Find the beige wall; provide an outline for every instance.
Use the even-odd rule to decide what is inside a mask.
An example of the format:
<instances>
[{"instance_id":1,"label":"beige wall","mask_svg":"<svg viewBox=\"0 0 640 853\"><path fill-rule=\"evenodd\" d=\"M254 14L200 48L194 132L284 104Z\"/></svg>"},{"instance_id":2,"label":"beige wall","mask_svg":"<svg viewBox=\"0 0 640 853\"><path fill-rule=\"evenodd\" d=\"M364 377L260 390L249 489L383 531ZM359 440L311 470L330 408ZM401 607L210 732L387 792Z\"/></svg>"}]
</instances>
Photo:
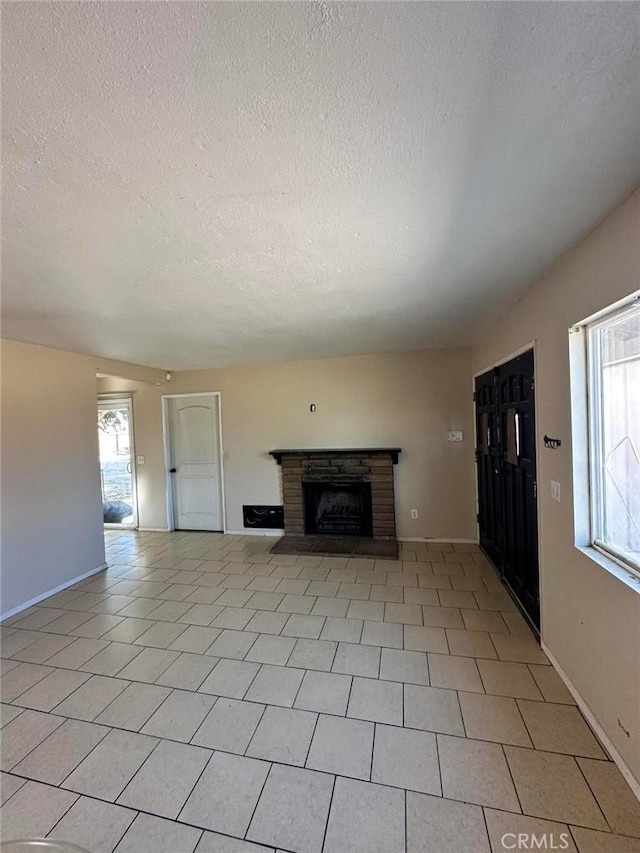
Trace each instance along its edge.
<instances>
[{"instance_id":1,"label":"beige wall","mask_svg":"<svg viewBox=\"0 0 640 853\"><path fill-rule=\"evenodd\" d=\"M59 587L71 584L74 579L104 565L104 547L96 411L96 371L104 371L138 380L141 387L149 388L164 380L163 371L5 340L0 342L1 369L2 471L0 613L5 614Z\"/></svg>"},{"instance_id":2,"label":"beige wall","mask_svg":"<svg viewBox=\"0 0 640 853\"><path fill-rule=\"evenodd\" d=\"M97 443L95 392L96 386L95 369L91 361L84 357L32 345L1 341L2 425L1 612L5 613L104 564L104 550Z\"/></svg>"},{"instance_id":3,"label":"beige wall","mask_svg":"<svg viewBox=\"0 0 640 853\"><path fill-rule=\"evenodd\" d=\"M161 394L221 391L227 524L228 530L242 530L242 505L246 503L281 503L280 469L267 451L280 447L314 447L399 446L403 448L396 471L396 504L398 533L401 537L476 538L473 469L472 407L469 351L447 350L259 365L179 373L161 387L112 379L99 381L99 391L132 390L137 454L146 456L145 465L138 468L141 527L167 527L161 423ZM464 429L464 444L447 443L447 429ZM410 519L410 508L418 508L419 520ZM315 403L318 411L310 413L309 404Z\"/></svg>"},{"instance_id":4,"label":"beige wall","mask_svg":"<svg viewBox=\"0 0 640 853\"><path fill-rule=\"evenodd\" d=\"M637 289L640 254L640 191L628 200L513 308L472 351L474 373L498 362L533 340L536 344L536 389L538 413L538 473L541 547L540 556L542 623L542 638L634 776L640 781L640 590L632 589L575 548L574 536L568 328ZM560 450L545 450L540 439L545 433L563 439ZM561 482L562 504L550 501L551 479Z\"/></svg>"}]
</instances>

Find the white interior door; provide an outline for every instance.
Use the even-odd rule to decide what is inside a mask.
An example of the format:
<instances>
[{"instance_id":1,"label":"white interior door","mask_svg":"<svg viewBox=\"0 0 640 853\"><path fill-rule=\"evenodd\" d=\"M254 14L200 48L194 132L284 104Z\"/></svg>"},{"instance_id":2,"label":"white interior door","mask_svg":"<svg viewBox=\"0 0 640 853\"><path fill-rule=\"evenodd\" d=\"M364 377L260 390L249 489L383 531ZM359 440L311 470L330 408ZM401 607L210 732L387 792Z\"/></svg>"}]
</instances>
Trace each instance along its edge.
<instances>
[{"instance_id":1,"label":"white interior door","mask_svg":"<svg viewBox=\"0 0 640 853\"><path fill-rule=\"evenodd\" d=\"M223 531L223 526L219 423L219 397L215 395L177 397L169 399L170 467L173 494L174 524L176 529Z\"/></svg>"}]
</instances>

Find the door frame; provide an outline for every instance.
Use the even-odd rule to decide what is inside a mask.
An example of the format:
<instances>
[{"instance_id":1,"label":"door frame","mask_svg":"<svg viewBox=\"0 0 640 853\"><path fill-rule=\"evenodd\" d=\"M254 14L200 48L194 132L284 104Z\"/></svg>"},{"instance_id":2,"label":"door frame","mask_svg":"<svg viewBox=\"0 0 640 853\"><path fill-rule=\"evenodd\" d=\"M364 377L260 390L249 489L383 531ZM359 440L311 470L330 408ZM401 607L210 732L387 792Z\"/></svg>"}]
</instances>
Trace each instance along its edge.
<instances>
[{"instance_id":1,"label":"door frame","mask_svg":"<svg viewBox=\"0 0 640 853\"><path fill-rule=\"evenodd\" d=\"M472 398L475 391L475 382L476 378L493 369L501 366L530 350L533 350L535 387L534 396L534 405L536 432L536 474L538 485L536 500L537 532L538 544L538 573L540 608L540 624L539 633L518 602L519 610L527 621L542 638L543 633L544 617L544 581L541 569L542 555L543 525L540 507L541 496L542 492L540 476L540 428L537 379L538 375L538 339L534 338L529 342L479 370L473 373L471 380ZM477 460L474 459L475 475L474 479L476 518L477 519L479 512L479 498ZM474 402L473 432L474 448L477 448L477 428ZM476 542L480 540L479 522L476 520Z\"/></svg>"},{"instance_id":2,"label":"door frame","mask_svg":"<svg viewBox=\"0 0 640 853\"><path fill-rule=\"evenodd\" d=\"M132 467L131 475L132 485L132 496L134 504L133 522L128 524L116 523L103 523L103 529L110 529L135 530L139 529L139 514L137 480L137 459L135 451L135 428L133 398L133 392L112 392L97 395L98 410L102 402L118 404L118 402L127 403L129 411L129 417L128 421L130 444L130 459ZM100 464L100 452L98 452L98 459Z\"/></svg>"},{"instance_id":3,"label":"door frame","mask_svg":"<svg viewBox=\"0 0 640 853\"><path fill-rule=\"evenodd\" d=\"M177 398L200 397L214 396L218 398L218 447L220 466L220 484L221 488L223 533L227 533L226 506L226 497L224 467L221 402L221 391L213 392L193 392L177 394L167 394L161 396L164 463L165 485L167 520L167 529L171 532L175 530L175 517L173 493L173 482L169 470L171 464L170 424L169 401Z\"/></svg>"}]
</instances>

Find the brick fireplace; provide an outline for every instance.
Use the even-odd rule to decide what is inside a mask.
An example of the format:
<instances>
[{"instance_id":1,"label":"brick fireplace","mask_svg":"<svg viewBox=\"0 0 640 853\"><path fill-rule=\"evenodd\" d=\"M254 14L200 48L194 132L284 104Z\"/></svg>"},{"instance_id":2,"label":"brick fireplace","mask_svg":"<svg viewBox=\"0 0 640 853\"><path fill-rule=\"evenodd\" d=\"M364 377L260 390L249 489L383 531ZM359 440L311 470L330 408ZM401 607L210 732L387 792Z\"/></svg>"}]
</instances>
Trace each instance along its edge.
<instances>
[{"instance_id":1,"label":"brick fireplace","mask_svg":"<svg viewBox=\"0 0 640 853\"><path fill-rule=\"evenodd\" d=\"M359 548L354 541L350 544L353 552L363 553L374 552L373 541L370 545L360 540L368 538L378 543L385 541L396 544L394 494L394 466L397 462L400 448L368 448L364 449L306 449L274 450L269 452L282 467L282 490L284 509L285 536L281 550L288 544L303 551L347 553L350 549L349 537L360 542ZM316 547L310 547L306 539L317 539Z\"/></svg>"}]
</instances>

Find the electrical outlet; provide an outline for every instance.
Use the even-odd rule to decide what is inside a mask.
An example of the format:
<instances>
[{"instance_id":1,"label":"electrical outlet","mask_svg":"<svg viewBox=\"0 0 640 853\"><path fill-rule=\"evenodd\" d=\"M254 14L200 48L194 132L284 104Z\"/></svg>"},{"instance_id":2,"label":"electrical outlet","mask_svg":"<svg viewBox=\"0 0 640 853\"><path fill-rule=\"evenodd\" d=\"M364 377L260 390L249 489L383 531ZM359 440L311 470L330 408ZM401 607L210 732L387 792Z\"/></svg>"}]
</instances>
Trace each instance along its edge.
<instances>
[{"instance_id":1,"label":"electrical outlet","mask_svg":"<svg viewBox=\"0 0 640 853\"><path fill-rule=\"evenodd\" d=\"M559 482L552 480L551 483L551 498L559 503L561 502L561 487Z\"/></svg>"},{"instance_id":2,"label":"electrical outlet","mask_svg":"<svg viewBox=\"0 0 640 853\"><path fill-rule=\"evenodd\" d=\"M411 509L411 518L415 520L416 519L418 519L419 515L419 514L417 509Z\"/></svg>"},{"instance_id":3,"label":"electrical outlet","mask_svg":"<svg viewBox=\"0 0 640 853\"><path fill-rule=\"evenodd\" d=\"M137 456L137 464L140 465L144 465L145 463L145 456L141 455Z\"/></svg>"}]
</instances>

